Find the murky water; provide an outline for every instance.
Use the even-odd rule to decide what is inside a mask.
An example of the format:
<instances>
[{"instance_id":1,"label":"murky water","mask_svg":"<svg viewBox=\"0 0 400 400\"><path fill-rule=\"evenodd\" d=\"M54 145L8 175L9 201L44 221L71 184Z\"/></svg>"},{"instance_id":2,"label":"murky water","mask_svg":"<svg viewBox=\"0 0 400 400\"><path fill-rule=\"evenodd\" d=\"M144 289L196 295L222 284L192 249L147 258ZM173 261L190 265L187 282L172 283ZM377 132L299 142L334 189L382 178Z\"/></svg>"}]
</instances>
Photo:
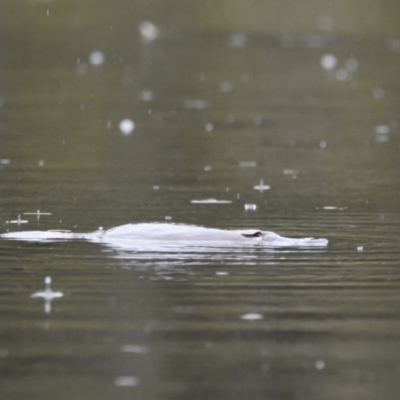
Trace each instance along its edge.
<instances>
[{"instance_id":1,"label":"murky water","mask_svg":"<svg viewBox=\"0 0 400 400\"><path fill-rule=\"evenodd\" d=\"M262 229L290 237L327 237L328 248L246 248L216 249L124 250L98 243L78 241L43 243L0 240L0 397L6 399L304 399L397 399L400 386L400 275L399 252L400 222L399 35L391 21L395 10L381 6L388 17L386 27L376 22L373 6L367 28L346 8L334 29L328 16L316 15L320 28L313 30L306 8L290 31L279 6L275 10L283 25L273 21L265 30L249 25L252 14L258 24L262 21L261 4L251 8L223 5L176 4L176 13L158 1L129 8L120 0L111 13L104 4L96 9L91 2L26 2L2 7L3 33L0 43L0 232L57 229L87 232L128 223L151 222L185 223L225 229ZM11 21L18 14L24 23ZM31 215L39 210L50 215Z\"/></svg>"}]
</instances>

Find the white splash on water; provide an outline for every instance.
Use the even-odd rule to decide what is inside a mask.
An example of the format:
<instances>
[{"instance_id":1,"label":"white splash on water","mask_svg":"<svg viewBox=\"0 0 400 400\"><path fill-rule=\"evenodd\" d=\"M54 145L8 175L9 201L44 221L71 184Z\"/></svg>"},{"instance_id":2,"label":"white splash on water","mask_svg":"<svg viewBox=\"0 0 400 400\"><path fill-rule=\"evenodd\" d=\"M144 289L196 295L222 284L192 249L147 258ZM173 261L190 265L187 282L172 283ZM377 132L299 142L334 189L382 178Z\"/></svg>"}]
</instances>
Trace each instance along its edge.
<instances>
[{"instance_id":1,"label":"white splash on water","mask_svg":"<svg viewBox=\"0 0 400 400\"><path fill-rule=\"evenodd\" d=\"M29 222L28 220L23 220L21 219L21 215L18 215L18 216L17 220L9 220L5 222L8 224L15 224L19 225L21 224L25 224Z\"/></svg>"},{"instance_id":2,"label":"white splash on water","mask_svg":"<svg viewBox=\"0 0 400 400\"><path fill-rule=\"evenodd\" d=\"M262 314L256 313L248 313L241 315L241 317L239 317L243 320L250 321L255 321L262 320L264 318Z\"/></svg>"},{"instance_id":3,"label":"white splash on water","mask_svg":"<svg viewBox=\"0 0 400 400\"><path fill-rule=\"evenodd\" d=\"M259 184L254 186L253 187L254 190L260 191L261 194L263 191L270 190L271 187L269 185L265 185L264 182L264 180L260 179Z\"/></svg>"},{"instance_id":4,"label":"white splash on water","mask_svg":"<svg viewBox=\"0 0 400 400\"><path fill-rule=\"evenodd\" d=\"M191 203L194 204L230 204L233 202L229 200L219 200L212 198L208 198L210 199L205 199L197 200L195 199L191 200Z\"/></svg>"},{"instance_id":5,"label":"white splash on water","mask_svg":"<svg viewBox=\"0 0 400 400\"><path fill-rule=\"evenodd\" d=\"M258 207L257 206L256 204L245 204L244 207L245 211L256 211Z\"/></svg>"},{"instance_id":6,"label":"white splash on water","mask_svg":"<svg viewBox=\"0 0 400 400\"><path fill-rule=\"evenodd\" d=\"M64 296L64 292L56 292L52 290L50 286L52 281L51 277L47 276L44 281L45 283L45 290L43 291L36 292L31 295L31 298L43 298L45 302L44 305L44 309L45 313L49 314L51 311L51 303L54 299L59 298Z\"/></svg>"}]
</instances>

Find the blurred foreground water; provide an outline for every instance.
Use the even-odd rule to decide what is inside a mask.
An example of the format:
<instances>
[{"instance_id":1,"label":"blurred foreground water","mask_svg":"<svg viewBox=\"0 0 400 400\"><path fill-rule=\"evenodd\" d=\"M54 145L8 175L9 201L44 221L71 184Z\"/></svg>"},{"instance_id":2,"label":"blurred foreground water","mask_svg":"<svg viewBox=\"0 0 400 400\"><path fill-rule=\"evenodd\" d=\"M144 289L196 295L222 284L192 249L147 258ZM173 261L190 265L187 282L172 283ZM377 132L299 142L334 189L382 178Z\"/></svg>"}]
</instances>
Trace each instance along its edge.
<instances>
[{"instance_id":1,"label":"blurred foreground water","mask_svg":"<svg viewBox=\"0 0 400 400\"><path fill-rule=\"evenodd\" d=\"M262 229L290 237L328 237L327 249L266 249L240 248L222 252L174 249L170 251L124 250L82 241L39 243L0 240L0 397L6 399L267 399L397 399L400 388L400 273L399 266L400 186L399 82L400 34L393 21L397 5L384 1L367 3L362 19L357 17L359 2L340 2L334 9L309 2L286 11L274 3L232 2L199 3L174 1L172 10L168 2L99 2L18 1L1 5L0 82L0 232L58 229L86 232L137 222L185 223L224 229Z\"/></svg>"}]
</instances>

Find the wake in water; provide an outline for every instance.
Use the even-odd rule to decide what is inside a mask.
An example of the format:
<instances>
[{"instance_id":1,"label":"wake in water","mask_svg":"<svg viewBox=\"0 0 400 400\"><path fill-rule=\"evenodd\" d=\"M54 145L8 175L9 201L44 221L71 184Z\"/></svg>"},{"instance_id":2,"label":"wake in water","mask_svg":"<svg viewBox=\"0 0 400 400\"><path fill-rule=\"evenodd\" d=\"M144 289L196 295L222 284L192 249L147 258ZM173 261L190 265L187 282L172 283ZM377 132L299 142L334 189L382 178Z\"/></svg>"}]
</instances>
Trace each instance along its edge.
<instances>
[{"instance_id":1,"label":"wake in water","mask_svg":"<svg viewBox=\"0 0 400 400\"><path fill-rule=\"evenodd\" d=\"M255 246L265 248L286 248L290 247L303 248L325 247L329 244L327 239L305 238L287 238L270 231L252 230L226 230L187 225L162 223L140 223L138 224L127 224L106 230L100 229L90 233L77 233L61 230L8 232L0 235L4 239L37 242L45 242L75 240L83 240L106 245L114 248L128 250L140 250L144 248L156 250L161 249L205 247L212 248L229 248Z\"/></svg>"}]
</instances>

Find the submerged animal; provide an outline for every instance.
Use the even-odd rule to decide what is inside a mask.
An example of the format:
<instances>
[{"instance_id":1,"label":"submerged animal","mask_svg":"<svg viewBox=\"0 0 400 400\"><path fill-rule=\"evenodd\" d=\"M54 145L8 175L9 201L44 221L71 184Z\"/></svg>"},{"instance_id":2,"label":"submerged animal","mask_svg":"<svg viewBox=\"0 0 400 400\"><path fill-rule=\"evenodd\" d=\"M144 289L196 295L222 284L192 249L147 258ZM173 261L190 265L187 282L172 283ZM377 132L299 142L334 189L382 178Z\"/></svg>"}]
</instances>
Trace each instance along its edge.
<instances>
[{"instance_id":1,"label":"submerged animal","mask_svg":"<svg viewBox=\"0 0 400 400\"><path fill-rule=\"evenodd\" d=\"M304 238L287 238L270 231L252 230L227 230L189 225L165 223L140 223L136 224L127 224L106 230L100 229L90 233L76 233L69 231L56 230L42 231L30 231L8 232L0 235L3 239L27 241L41 242L75 240L85 240L96 243L100 243L118 248L133 249L146 245L146 247L161 244L165 244L177 246L201 246L205 245L215 247L232 247L252 245L274 248L285 247L325 247L329 244L327 239L310 237Z\"/></svg>"}]
</instances>

